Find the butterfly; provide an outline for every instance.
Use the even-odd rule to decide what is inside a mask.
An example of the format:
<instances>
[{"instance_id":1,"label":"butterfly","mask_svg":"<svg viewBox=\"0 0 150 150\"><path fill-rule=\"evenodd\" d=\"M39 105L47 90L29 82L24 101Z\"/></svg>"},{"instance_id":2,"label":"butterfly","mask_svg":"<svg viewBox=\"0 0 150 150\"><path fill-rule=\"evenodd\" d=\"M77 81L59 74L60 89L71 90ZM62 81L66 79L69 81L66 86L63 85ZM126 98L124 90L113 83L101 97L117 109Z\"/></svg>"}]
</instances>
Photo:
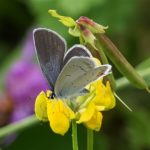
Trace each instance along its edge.
<instances>
[{"instance_id":1,"label":"butterfly","mask_svg":"<svg viewBox=\"0 0 150 150\"><path fill-rule=\"evenodd\" d=\"M84 46L79 44L77 44L73 46L69 49L67 51L67 46L66 42L64 38L54 31L49 29L43 28L38 28L33 31L33 35L34 43L39 63L41 67L43 73L52 89L52 93L51 98L55 97L58 98L66 98L83 94L87 92L85 88L86 85L109 74L111 69L111 65L107 64L103 65L98 65L94 60L92 55L88 49Z\"/></svg>"}]
</instances>

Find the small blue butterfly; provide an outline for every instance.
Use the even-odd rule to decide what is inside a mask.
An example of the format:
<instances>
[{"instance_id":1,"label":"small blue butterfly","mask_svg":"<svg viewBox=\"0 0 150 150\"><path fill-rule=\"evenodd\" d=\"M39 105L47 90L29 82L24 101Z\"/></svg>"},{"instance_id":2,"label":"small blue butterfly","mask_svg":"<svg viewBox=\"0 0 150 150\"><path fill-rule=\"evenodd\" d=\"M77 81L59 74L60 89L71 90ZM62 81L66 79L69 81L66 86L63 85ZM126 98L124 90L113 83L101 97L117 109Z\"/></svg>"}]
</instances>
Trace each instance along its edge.
<instances>
[{"instance_id":1,"label":"small blue butterfly","mask_svg":"<svg viewBox=\"0 0 150 150\"><path fill-rule=\"evenodd\" d=\"M93 58L89 50L85 47L79 44L75 45L68 50L67 49L67 45L65 39L62 37L57 33L51 30L43 28L39 28L34 30L34 42L37 55L42 71L49 83L49 84L52 88L53 94L51 94L57 98L64 98L71 97L76 95L80 95L87 92L84 87L90 83L109 74L111 69L111 65L105 64L107 65L97 65L93 59Z\"/></svg>"}]
</instances>

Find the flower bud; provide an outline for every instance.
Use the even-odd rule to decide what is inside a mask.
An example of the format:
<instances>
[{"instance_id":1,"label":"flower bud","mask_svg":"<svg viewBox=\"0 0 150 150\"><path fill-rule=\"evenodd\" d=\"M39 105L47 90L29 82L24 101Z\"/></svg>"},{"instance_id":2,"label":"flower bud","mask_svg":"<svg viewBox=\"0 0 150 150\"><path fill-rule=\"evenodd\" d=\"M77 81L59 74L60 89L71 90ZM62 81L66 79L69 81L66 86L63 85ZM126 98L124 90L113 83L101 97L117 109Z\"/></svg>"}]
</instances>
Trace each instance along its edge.
<instances>
[{"instance_id":1,"label":"flower bud","mask_svg":"<svg viewBox=\"0 0 150 150\"><path fill-rule=\"evenodd\" d=\"M92 45L92 48L93 46L96 50L95 43L95 41L96 39L92 32L87 28L85 26L78 24L80 32L81 32L81 38L83 38L85 44L86 43L90 43L88 44Z\"/></svg>"},{"instance_id":2,"label":"flower bud","mask_svg":"<svg viewBox=\"0 0 150 150\"><path fill-rule=\"evenodd\" d=\"M79 24L82 25L88 29L93 33L105 33L105 29L109 28L108 27L107 25L106 27L99 24L95 22L87 17L81 16L83 17L81 17L76 21L78 25Z\"/></svg>"}]
</instances>

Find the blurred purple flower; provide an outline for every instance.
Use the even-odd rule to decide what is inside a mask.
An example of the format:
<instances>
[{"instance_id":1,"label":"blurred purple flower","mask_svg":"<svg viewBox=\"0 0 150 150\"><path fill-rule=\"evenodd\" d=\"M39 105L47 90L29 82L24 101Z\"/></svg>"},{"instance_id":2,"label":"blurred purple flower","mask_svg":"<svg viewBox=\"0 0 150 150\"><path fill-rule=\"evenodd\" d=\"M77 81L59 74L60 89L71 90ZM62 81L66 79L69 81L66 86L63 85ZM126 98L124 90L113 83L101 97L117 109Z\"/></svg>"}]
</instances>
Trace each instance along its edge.
<instances>
[{"instance_id":1,"label":"blurred purple flower","mask_svg":"<svg viewBox=\"0 0 150 150\"><path fill-rule=\"evenodd\" d=\"M6 89L8 93L14 102L14 110L12 114L12 117L11 122L17 121L29 115L33 114L34 110L34 104L36 97L39 92L43 90L46 91L48 88L48 86L42 74L38 65L23 61L19 61L12 65L12 66L7 75L6 80Z\"/></svg>"},{"instance_id":2,"label":"blurred purple flower","mask_svg":"<svg viewBox=\"0 0 150 150\"><path fill-rule=\"evenodd\" d=\"M27 35L27 40L26 38L25 44L22 49L22 54L19 60L17 61L13 64L12 65L6 76L6 80L5 84L6 86L6 90L9 95L13 101L14 103L14 108L10 122L14 122L24 118L34 113L34 104L36 97L39 93L39 92L43 90L45 91L49 89L47 82L43 76L41 71L39 67L40 66L35 63L33 63L33 58L35 55L34 47L33 45L32 32L29 32L31 33Z\"/></svg>"}]
</instances>

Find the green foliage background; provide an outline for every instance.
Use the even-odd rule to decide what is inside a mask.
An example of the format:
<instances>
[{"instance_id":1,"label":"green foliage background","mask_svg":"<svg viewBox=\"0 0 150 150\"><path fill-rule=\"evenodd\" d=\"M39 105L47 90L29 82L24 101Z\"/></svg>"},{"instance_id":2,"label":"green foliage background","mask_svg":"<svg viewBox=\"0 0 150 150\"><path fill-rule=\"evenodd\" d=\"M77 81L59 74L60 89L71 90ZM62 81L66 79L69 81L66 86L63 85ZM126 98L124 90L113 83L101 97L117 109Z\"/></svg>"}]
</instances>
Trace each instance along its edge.
<instances>
[{"instance_id":1,"label":"green foliage background","mask_svg":"<svg viewBox=\"0 0 150 150\"><path fill-rule=\"evenodd\" d=\"M103 25L108 25L109 27L106 33L114 42L129 61L136 67L141 62L150 57L150 0L74 0L28 0L24 1L14 0L0 0L0 70L2 76L7 69L8 69L12 59L16 59L19 53L19 46L24 38L26 31L34 27L47 27L55 30L65 37L68 43L68 47L78 42L78 39L71 37L68 33L66 28L54 18L50 17L48 13L47 14L48 9L56 9L59 13L76 19L81 16L87 16L90 18ZM101 131L95 134L95 141L94 150L150 150L150 96L145 90L138 90L132 87L128 87L117 92L129 106L133 109L132 113L127 111L118 101L116 108L108 112L104 112L104 119ZM14 143L5 148L7 150L34 150L32 149L41 150L39 149L49 150L53 149L58 150L62 149L67 150L71 149L71 133L70 131L63 137L52 133L47 124L39 124L20 133ZM86 150L86 135L85 129L81 126L79 126L79 138L80 150ZM150 59L138 68L150 67ZM122 76L114 69L116 78ZM150 84L150 76L147 80ZM3 75L0 79L3 80Z\"/></svg>"}]
</instances>

